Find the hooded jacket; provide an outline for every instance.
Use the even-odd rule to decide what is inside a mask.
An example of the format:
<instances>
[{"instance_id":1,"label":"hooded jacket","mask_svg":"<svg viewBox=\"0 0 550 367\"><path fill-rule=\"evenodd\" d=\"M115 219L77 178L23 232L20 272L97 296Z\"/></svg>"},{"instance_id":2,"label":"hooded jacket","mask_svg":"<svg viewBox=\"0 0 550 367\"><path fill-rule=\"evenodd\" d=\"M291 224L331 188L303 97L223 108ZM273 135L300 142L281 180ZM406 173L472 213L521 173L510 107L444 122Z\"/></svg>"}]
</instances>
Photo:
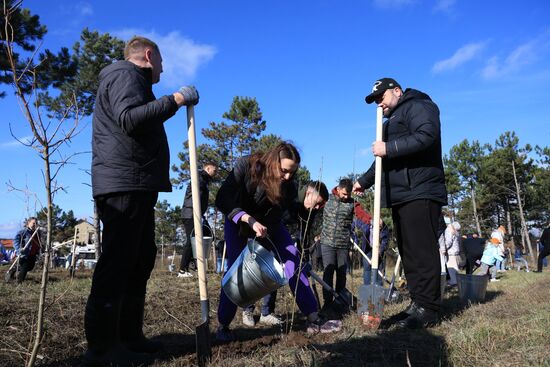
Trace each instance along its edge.
<instances>
[{"instance_id":1,"label":"hooded jacket","mask_svg":"<svg viewBox=\"0 0 550 367\"><path fill-rule=\"evenodd\" d=\"M386 155L382 160L382 179L381 196L382 206L390 207L419 199L430 199L445 205L447 201L447 196L442 158L439 110L437 106L426 93L407 88L383 126L383 140L386 144ZM373 163L367 172L358 179L359 184L366 189L374 184L375 174L375 164Z\"/></svg>"},{"instance_id":2,"label":"hooded jacket","mask_svg":"<svg viewBox=\"0 0 550 367\"><path fill-rule=\"evenodd\" d=\"M169 178L169 148L163 123L175 114L178 107L172 95L166 96L156 99L152 90L152 74L150 68L142 68L128 61L119 61L104 68L99 75L99 83L93 117L92 156L92 188L94 197L112 193L134 191L170 192L172 188Z\"/></svg>"}]
</instances>

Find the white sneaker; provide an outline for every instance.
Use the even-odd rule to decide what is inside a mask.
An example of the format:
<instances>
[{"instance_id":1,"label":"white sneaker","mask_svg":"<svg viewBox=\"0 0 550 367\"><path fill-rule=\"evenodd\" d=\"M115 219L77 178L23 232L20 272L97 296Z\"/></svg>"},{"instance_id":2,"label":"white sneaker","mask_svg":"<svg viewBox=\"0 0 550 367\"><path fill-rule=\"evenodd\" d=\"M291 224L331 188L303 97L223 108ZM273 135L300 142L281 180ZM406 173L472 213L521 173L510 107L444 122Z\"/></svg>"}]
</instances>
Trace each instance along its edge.
<instances>
[{"instance_id":1,"label":"white sneaker","mask_svg":"<svg viewBox=\"0 0 550 367\"><path fill-rule=\"evenodd\" d=\"M260 316L259 322L263 324L270 325L280 325L282 322L281 318L276 315L272 313L265 316L263 315Z\"/></svg>"},{"instance_id":2,"label":"white sneaker","mask_svg":"<svg viewBox=\"0 0 550 367\"><path fill-rule=\"evenodd\" d=\"M254 327L255 326L255 322L253 313L249 311L243 311L242 316L242 320L243 324L250 327Z\"/></svg>"},{"instance_id":3,"label":"white sneaker","mask_svg":"<svg viewBox=\"0 0 550 367\"><path fill-rule=\"evenodd\" d=\"M189 272L185 272L179 271L177 277L180 278L189 278L194 277L192 276L194 275Z\"/></svg>"},{"instance_id":4,"label":"white sneaker","mask_svg":"<svg viewBox=\"0 0 550 367\"><path fill-rule=\"evenodd\" d=\"M492 278L491 277L490 282L499 282L500 280L501 279Z\"/></svg>"}]
</instances>

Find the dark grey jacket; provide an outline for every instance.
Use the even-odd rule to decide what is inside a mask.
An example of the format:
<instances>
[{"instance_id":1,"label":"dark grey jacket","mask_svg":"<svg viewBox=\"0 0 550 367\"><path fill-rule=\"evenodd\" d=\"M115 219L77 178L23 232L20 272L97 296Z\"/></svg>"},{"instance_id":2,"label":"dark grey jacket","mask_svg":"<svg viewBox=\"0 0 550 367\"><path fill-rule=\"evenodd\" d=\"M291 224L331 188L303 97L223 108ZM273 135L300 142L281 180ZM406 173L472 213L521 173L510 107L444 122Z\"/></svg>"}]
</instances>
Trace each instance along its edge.
<instances>
[{"instance_id":1,"label":"dark grey jacket","mask_svg":"<svg viewBox=\"0 0 550 367\"><path fill-rule=\"evenodd\" d=\"M351 245L350 240L351 228L354 212L354 202L352 198L345 201L338 198L335 194L335 190L334 188L323 210L323 217L322 230L320 238L321 244L337 248L349 248Z\"/></svg>"},{"instance_id":2,"label":"dark grey jacket","mask_svg":"<svg viewBox=\"0 0 550 367\"><path fill-rule=\"evenodd\" d=\"M166 96L156 99L152 90L151 69L139 67L128 61L119 61L104 68L99 75L99 84L93 117L92 158L92 185L94 197L117 192L139 191L168 192L172 189L169 177L169 148L163 123L175 114L178 108L173 96Z\"/></svg>"},{"instance_id":3,"label":"dark grey jacket","mask_svg":"<svg viewBox=\"0 0 550 367\"><path fill-rule=\"evenodd\" d=\"M419 199L430 199L445 205L447 201L447 196L442 158L439 110L437 106L425 93L412 89L407 89L383 126L383 139L386 143L386 156L382 160L382 187L381 194L382 206L389 207ZM373 185L375 176L375 164L373 163L369 170L359 178L358 183L365 189Z\"/></svg>"},{"instance_id":4,"label":"dark grey jacket","mask_svg":"<svg viewBox=\"0 0 550 367\"><path fill-rule=\"evenodd\" d=\"M210 176L205 170L201 170L198 175L199 187L199 191L201 210L201 217L206 211L208 206L209 194L209 188L208 186L211 180ZM182 218L189 219L193 218L193 206L191 184L189 183L186 190L182 211Z\"/></svg>"}]
</instances>

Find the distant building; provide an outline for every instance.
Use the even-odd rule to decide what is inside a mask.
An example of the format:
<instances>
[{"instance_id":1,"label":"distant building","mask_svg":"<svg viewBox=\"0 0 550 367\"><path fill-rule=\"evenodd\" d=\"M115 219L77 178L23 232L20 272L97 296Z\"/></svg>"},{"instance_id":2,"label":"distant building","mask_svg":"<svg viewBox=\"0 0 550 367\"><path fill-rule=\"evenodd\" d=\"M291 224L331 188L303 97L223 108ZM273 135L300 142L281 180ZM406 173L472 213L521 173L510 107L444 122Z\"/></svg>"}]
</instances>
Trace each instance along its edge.
<instances>
[{"instance_id":1,"label":"distant building","mask_svg":"<svg viewBox=\"0 0 550 367\"><path fill-rule=\"evenodd\" d=\"M13 243L13 239L0 239L0 244L6 249L12 249L14 248Z\"/></svg>"},{"instance_id":2,"label":"distant building","mask_svg":"<svg viewBox=\"0 0 550 367\"><path fill-rule=\"evenodd\" d=\"M77 244L81 244L85 245L94 243L96 234L95 228L92 224L85 220L81 220L75 227L77 230L76 240Z\"/></svg>"}]
</instances>

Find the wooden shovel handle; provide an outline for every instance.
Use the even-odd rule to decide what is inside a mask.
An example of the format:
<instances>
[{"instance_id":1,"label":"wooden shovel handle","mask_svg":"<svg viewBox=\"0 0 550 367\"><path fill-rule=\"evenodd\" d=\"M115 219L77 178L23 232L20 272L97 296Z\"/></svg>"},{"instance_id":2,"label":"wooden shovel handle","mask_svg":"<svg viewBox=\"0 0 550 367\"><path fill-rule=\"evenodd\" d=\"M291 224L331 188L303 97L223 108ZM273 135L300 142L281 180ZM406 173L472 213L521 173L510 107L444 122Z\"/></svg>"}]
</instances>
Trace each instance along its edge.
<instances>
[{"instance_id":1,"label":"wooden shovel handle","mask_svg":"<svg viewBox=\"0 0 550 367\"><path fill-rule=\"evenodd\" d=\"M372 269L378 269L380 240L380 217L381 185L382 163L382 158L376 155L375 162L375 175L374 198L373 230L372 257ZM377 108L376 127L376 141L382 141L382 127L383 109L380 107Z\"/></svg>"},{"instance_id":2,"label":"wooden shovel handle","mask_svg":"<svg viewBox=\"0 0 550 367\"><path fill-rule=\"evenodd\" d=\"M196 151L196 141L194 109L194 106L187 106L187 113L188 132L189 152L190 168L193 214L197 262L197 266L199 285L200 301L208 301L205 260L203 249L203 235L201 219L201 209L199 188L198 171Z\"/></svg>"}]
</instances>

